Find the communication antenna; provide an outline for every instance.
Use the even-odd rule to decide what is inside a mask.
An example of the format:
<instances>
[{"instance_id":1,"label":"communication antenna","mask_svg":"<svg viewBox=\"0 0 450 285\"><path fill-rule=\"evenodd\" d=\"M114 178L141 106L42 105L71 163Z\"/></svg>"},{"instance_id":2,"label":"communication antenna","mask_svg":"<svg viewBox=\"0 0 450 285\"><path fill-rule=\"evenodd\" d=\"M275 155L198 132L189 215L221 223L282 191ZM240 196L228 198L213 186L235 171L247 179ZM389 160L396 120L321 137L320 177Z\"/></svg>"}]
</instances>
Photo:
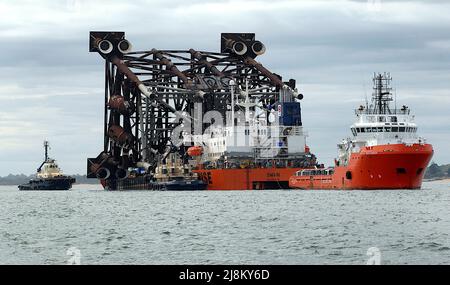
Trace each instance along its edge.
<instances>
[{"instance_id":1,"label":"communication antenna","mask_svg":"<svg viewBox=\"0 0 450 285\"><path fill-rule=\"evenodd\" d=\"M394 89L394 107L396 111L397 109L397 101L396 100L397 96L396 87Z\"/></svg>"},{"instance_id":2,"label":"communication antenna","mask_svg":"<svg viewBox=\"0 0 450 285\"><path fill-rule=\"evenodd\" d=\"M366 83L363 79L363 85L365 100L366 110L369 108L368 105L367 91L366 87Z\"/></svg>"},{"instance_id":3,"label":"communication antenna","mask_svg":"<svg viewBox=\"0 0 450 285\"><path fill-rule=\"evenodd\" d=\"M48 149L50 148L49 143L46 139L44 142L45 158L44 162L45 161L49 160L48 159Z\"/></svg>"}]
</instances>

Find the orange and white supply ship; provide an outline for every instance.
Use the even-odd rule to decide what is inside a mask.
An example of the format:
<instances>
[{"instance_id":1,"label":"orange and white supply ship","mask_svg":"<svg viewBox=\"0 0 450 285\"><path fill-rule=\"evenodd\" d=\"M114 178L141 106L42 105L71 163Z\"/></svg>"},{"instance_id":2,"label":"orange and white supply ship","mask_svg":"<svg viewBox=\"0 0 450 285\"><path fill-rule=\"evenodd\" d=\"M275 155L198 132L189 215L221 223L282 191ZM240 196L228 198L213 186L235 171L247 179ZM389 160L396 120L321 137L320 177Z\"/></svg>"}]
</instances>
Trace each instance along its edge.
<instances>
[{"instance_id":1,"label":"orange and white supply ship","mask_svg":"<svg viewBox=\"0 0 450 285\"><path fill-rule=\"evenodd\" d=\"M208 190L251 190L274 189L287 189L290 176L298 170L316 167L316 159L306 145L306 136L302 126L300 102L297 101L302 98L292 87L286 85L278 91L278 100L269 106L262 106L257 90L249 90L247 85L243 91L237 85L231 88L231 118L227 119L227 125L210 126L202 135L185 136L185 145L195 144L186 151L194 159L190 162L194 164L193 172L198 174L199 178L206 182Z\"/></svg>"},{"instance_id":2,"label":"orange and white supply ship","mask_svg":"<svg viewBox=\"0 0 450 285\"><path fill-rule=\"evenodd\" d=\"M351 126L353 137L342 141L338 146L338 158L335 162L335 167L329 168L317 168L297 171L289 180L290 188L311 189L420 189L423 177L426 168L433 155L433 147L422 138L417 135L417 126L408 107L404 106L400 109L390 109L390 102L393 102L390 85L392 79L387 73L374 75L374 91L371 105L362 106L356 110L357 121Z\"/></svg>"}]
</instances>

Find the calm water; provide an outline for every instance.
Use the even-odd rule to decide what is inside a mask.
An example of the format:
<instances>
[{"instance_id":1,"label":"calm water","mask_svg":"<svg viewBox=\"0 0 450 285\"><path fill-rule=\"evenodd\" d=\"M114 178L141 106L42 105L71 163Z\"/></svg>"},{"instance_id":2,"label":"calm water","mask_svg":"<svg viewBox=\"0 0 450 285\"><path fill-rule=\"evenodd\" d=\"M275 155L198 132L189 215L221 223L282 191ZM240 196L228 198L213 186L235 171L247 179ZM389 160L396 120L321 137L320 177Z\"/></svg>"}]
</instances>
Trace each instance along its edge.
<instances>
[{"instance_id":1,"label":"calm water","mask_svg":"<svg viewBox=\"0 0 450 285\"><path fill-rule=\"evenodd\" d=\"M94 186L77 185L72 191L60 192L19 192L16 187L0 187L0 264L66 264L69 258L66 251L73 246L80 251L81 264L360 264L364 264L368 261L367 248L376 247L381 251L381 264L450 264L450 181L425 182L422 191L363 191L335 192L319 191L177 192L105 192Z\"/></svg>"}]
</instances>

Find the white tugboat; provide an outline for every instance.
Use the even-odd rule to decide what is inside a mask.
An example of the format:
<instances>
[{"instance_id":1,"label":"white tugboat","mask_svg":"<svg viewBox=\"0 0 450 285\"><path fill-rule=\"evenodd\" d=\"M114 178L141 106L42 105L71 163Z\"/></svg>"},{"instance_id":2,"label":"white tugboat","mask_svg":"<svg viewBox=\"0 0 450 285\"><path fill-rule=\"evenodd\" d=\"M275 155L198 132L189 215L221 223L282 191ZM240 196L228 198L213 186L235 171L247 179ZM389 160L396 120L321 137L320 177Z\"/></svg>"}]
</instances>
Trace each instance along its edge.
<instances>
[{"instance_id":1,"label":"white tugboat","mask_svg":"<svg viewBox=\"0 0 450 285\"><path fill-rule=\"evenodd\" d=\"M36 178L32 179L27 183L18 186L19 190L69 190L75 182L75 178L68 176L64 175L54 159L48 157L49 142L44 140L45 159L37 170Z\"/></svg>"}]
</instances>

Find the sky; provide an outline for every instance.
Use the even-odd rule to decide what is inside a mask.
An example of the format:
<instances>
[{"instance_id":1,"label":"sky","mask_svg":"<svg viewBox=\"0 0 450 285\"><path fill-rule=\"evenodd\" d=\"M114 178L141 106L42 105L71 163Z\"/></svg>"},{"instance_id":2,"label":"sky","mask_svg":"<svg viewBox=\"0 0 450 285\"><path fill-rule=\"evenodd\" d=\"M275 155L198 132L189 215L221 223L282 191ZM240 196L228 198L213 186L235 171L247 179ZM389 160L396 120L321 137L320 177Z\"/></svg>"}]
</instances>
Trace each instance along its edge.
<instances>
[{"instance_id":1,"label":"sky","mask_svg":"<svg viewBox=\"0 0 450 285\"><path fill-rule=\"evenodd\" d=\"M336 144L350 135L349 127L354 121L354 109L364 102L364 98L371 95L373 72L391 72L398 105L407 104L415 114L420 135L433 144L435 151L433 162L450 164L450 4L446 1L389 1L385 0L353 1L264 1L200 1L196 0L118 1L69 0L51 1L0 0L0 175L35 172L43 157L42 140L49 139L51 146L50 154L57 159L65 172L70 174L85 173L87 157L96 157L102 148L103 96L103 62L98 54L88 52L89 30L123 30L135 50L166 49L190 49L219 51L221 32L253 32L266 46L266 53L257 59L262 64L285 79L293 78L297 80L297 88L305 96L302 102L303 125L308 134L308 143L320 162L330 165L336 155Z\"/></svg>"}]
</instances>

